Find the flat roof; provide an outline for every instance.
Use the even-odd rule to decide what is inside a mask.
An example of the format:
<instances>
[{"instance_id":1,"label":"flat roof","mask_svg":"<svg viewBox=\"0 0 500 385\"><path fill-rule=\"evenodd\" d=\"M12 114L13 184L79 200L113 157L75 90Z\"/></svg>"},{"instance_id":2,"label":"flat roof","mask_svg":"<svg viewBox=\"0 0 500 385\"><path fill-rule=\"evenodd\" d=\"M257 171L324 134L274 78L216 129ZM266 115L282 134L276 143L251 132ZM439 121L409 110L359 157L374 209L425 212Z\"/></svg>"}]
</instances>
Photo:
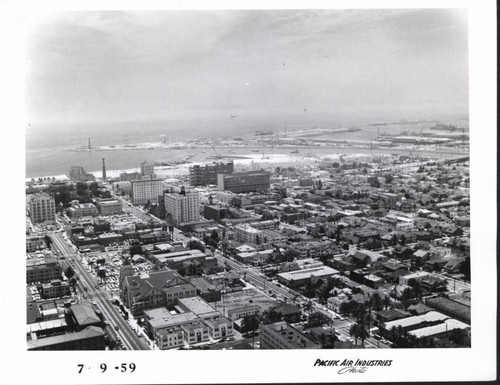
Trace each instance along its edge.
<instances>
[{"instance_id":1,"label":"flat roof","mask_svg":"<svg viewBox=\"0 0 500 385\"><path fill-rule=\"evenodd\" d=\"M278 276L279 276L286 280L296 280L305 279L314 276L334 275L339 273L339 271L331 268L327 266L321 266L323 267L318 267L298 270L290 272L279 273Z\"/></svg>"},{"instance_id":2,"label":"flat roof","mask_svg":"<svg viewBox=\"0 0 500 385\"><path fill-rule=\"evenodd\" d=\"M319 345L307 336L296 329L290 325L283 321L271 324L265 324L261 325L261 329L267 329L271 334L278 335L284 340L295 348L300 349L317 348Z\"/></svg>"},{"instance_id":3,"label":"flat roof","mask_svg":"<svg viewBox=\"0 0 500 385\"><path fill-rule=\"evenodd\" d=\"M213 307L200 297L191 297L189 298L184 298L178 299L178 304L186 308L193 313L199 316L215 312L221 314L216 311Z\"/></svg>"},{"instance_id":4,"label":"flat roof","mask_svg":"<svg viewBox=\"0 0 500 385\"><path fill-rule=\"evenodd\" d=\"M432 311L422 315L403 318L396 320L387 322L385 326L386 330L390 330L394 327L407 327L420 324L420 323L429 322L443 321L449 318L449 317L441 313L434 311Z\"/></svg>"},{"instance_id":5,"label":"flat roof","mask_svg":"<svg viewBox=\"0 0 500 385\"><path fill-rule=\"evenodd\" d=\"M419 338L427 336L431 336L447 332L456 329L460 329L464 330L470 328L470 326L464 323L454 319L447 319L442 323L435 325L410 331L407 333Z\"/></svg>"}]
</instances>

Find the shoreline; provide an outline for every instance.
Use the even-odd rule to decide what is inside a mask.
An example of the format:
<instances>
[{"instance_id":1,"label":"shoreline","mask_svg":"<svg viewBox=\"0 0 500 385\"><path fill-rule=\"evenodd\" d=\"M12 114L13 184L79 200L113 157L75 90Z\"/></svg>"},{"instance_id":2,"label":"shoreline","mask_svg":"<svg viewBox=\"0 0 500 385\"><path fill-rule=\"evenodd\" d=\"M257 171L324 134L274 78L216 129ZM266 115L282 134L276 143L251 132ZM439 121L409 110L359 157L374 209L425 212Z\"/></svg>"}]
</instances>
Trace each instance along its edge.
<instances>
[{"instance_id":1,"label":"shoreline","mask_svg":"<svg viewBox=\"0 0 500 385\"><path fill-rule=\"evenodd\" d=\"M287 151L292 148L310 151L306 153L264 153L265 148L261 148L259 152L245 153L238 155L224 155L220 157L209 155L204 155L205 159L201 161L191 161L184 159L177 161L165 161L166 165L155 165L158 175L163 178L175 177L188 174L190 165L203 165L218 162L233 161L236 168L258 167L262 166L267 167L299 164L307 164L330 159L338 162L341 154L344 159L381 156L390 156L394 154L405 155L410 154L414 156L418 155L431 158L450 158L464 156L470 154L462 152L428 148L373 148L346 146L319 146L323 150L327 150L327 152L319 154L312 152L319 147L303 146L287 146L281 148ZM139 167L106 170L108 178L118 178L120 173L141 171ZM56 174L43 176L25 177L26 183L35 180L47 178L59 180L69 180L66 174ZM102 170L87 171L99 179L102 175ZM250 150L258 147L245 147ZM217 146L221 149L226 146ZM157 162L163 162L159 158Z\"/></svg>"}]
</instances>

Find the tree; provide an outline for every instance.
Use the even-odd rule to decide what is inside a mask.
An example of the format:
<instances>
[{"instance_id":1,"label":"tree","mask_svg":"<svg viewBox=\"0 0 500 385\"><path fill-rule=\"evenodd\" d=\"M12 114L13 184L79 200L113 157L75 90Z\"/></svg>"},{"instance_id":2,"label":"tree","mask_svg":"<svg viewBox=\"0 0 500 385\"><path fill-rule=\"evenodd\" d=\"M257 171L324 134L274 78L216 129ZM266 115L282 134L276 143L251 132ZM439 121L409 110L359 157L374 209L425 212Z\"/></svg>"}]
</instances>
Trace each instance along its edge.
<instances>
[{"instance_id":1,"label":"tree","mask_svg":"<svg viewBox=\"0 0 500 385\"><path fill-rule=\"evenodd\" d=\"M284 256L286 260L286 261L290 262L294 260L299 257L300 257L300 253L295 249L290 247L285 251Z\"/></svg>"},{"instance_id":2,"label":"tree","mask_svg":"<svg viewBox=\"0 0 500 385\"><path fill-rule=\"evenodd\" d=\"M70 266L68 266L65 271L64 273L65 275L68 279L69 280L71 280L72 277L74 277L75 273L74 269Z\"/></svg>"},{"instance_id":3,"label":"tree","mask_svg":"<svg viewBox=\"0 0 500 385\"><path fill-rule=\"evenodd\" d=\"M268 323L272 323L277 322L282 320L282 316L281 313L279 313L272 309L269 310L262 313L262 322Z\"/></svg>"},{"instance_id":4,"label":"tree","mask_svg":"<svg viewBox=\"0 0 500 385\"><path fill-rule=\"evenodd\" d=\"M382 310L383 306L383 301L378 292L375 292L370 298L370 305L373 309L377 311Z\"/></svg>"},{"instance_id":5,"label":"tree","mask_svg":"<svg viewBox=\"0 0 500 385\"><path fill-rule=\"evenodd\" d=\"M401 295L401 299L405 300L415 298L414 291L411 287L408 287L404 289Z\"/></svg>"},{"instance_id":6,"label":"tree","mask_svg":"<svg viewBox=\"0 0 500 385\"><path fill-rule=\"evenodd\" d=\"M47 235L45 235L44 238L44 240L46 244L47 248L51 249L52 239Z\"/></svg>"},{"instance_id":7,"label":"tree","mask_svg":"<svg viewBox=\"0 0 500 385\"><path fill-rule=\"evenodd\" d=\"M141 246L136 244L130 247L129 252L131 256L138 254L143 254L143 251Z\"/></svg>"},{"instance_id":8,"label":"tree","mask_svg":"<svg viewBox=\"0 0 500 385\"><path fill-rule=\"evenodd\" d=\"M107 274L105 269L101 268L100 268L97 273L97 275L100 279L101 277L101 283L103 283L103 282L106 278Z\"/></svg>"},{"instance_id":9,"label":"tree","mask_svg":"<svg viewBox=\"0 0 500 385\"><path fill-rule=\"evenodd\" d=\"M195 249L199 250L202 252L206 251L205 250L205 247L197 240L191 240L187 243L187 247L192 250Z\"/></svg>"},{"instance_id":10,"label":"tree","mask_svg":"<svg viewBox=\"0 0 500 385\"><path fill-rule=\"evenodd\" d=\"M330 324L331 320L330 318L322 313L317 311L317 312L312 313L309 317L306 327L310 328L313 327L321 326L326 324Z\"/></svg>"},{"instance_id":11,"label":"tree","mask_svg":"<svg viewBox=\"0 0 500 385\"><path fill-rule=\"evenodd\" d=\"M248 334L251 330L254 335L255 330L258 329L258 328L260 324L260 320L258 316L254 314L255 315L246 315L242 320L241 327L242 333Z\"/></svg>"},{"instance_id":12,"label":"tree","mask_svg":"<svg viewBox=\"0 0 500 385\"><path fill-rule=\"evenodd\" d=\"M466 331L462 329L452 329L450 337L450 341L458 345L462 346L467 345L468 340L468 336Z\"/></svg>"}]
</instances>

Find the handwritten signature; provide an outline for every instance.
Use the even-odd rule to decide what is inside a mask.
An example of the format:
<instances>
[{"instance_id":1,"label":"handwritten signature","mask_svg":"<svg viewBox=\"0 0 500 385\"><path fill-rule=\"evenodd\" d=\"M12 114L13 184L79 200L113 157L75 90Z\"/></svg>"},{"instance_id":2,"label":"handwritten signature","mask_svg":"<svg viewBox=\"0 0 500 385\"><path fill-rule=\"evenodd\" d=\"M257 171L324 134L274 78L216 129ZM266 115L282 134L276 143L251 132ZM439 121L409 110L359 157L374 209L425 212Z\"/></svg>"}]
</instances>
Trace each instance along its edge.
<instances>
[{"instance_id":1,"label":"handwritten signature","mask_svg":"<svg viewBox=\"0 0 500 385\"><path fill-rule=\"evenodd\" d=\"M367 369L367 367L360 367L348 366L350 367L345 367L339 370L338 374L353 373L365 373Z\"/></svg>"}]
</instances>

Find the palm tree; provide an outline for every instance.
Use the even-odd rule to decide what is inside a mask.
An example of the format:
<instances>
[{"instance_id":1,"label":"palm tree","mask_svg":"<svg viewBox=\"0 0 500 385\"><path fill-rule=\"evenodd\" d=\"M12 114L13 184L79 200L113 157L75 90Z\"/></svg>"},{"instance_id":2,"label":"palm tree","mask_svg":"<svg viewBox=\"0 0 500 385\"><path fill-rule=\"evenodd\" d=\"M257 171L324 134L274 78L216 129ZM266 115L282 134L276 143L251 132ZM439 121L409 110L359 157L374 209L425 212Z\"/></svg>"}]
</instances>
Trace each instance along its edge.
<instances>
[{"instance_id":1,"label":"palm tree","mask_svg":"<svg viewBox=\"0 0 500 385\"><path fill-rule=\"evenodd\" d=\"M102 284L105 279L106 277L106 270L104 269L99 269L97 275L101 278L101 282Z\"/></svg>"},{"instance_id":2,"label":"palm tree","mask_svg":"<svg viewBox=\"0 0 500 385\"><path fill-rule=\"evenodd\" d=\"M365 339L369 336L369 334L368 330L364 324L365 323L361 323L358 328L358 338L360 338L362 343L363 348Z\"/></svg>"},{"instance_id":3,"label":"palm tree","mask_svg":"<svg viewBox=\"0 0 500 385\"><path fill-rule=\"evenodd\" d=\"M385 308L386 311L389 306L390 306L391 302L390 298L389 296L385 296L383 299L383 305Z\"/></svg>"},{"instance_id":4,"label":"palm tree","mask_svg":"<svg viewBox=\"0 0 500 385\"><path fill-rule=\"evenodd\" d=\"M357 347L357 342L359 334L359 325L356 323L350 327L349 332L350 335L355 338L355 344Z\"/></svg>"}]
</instances>

